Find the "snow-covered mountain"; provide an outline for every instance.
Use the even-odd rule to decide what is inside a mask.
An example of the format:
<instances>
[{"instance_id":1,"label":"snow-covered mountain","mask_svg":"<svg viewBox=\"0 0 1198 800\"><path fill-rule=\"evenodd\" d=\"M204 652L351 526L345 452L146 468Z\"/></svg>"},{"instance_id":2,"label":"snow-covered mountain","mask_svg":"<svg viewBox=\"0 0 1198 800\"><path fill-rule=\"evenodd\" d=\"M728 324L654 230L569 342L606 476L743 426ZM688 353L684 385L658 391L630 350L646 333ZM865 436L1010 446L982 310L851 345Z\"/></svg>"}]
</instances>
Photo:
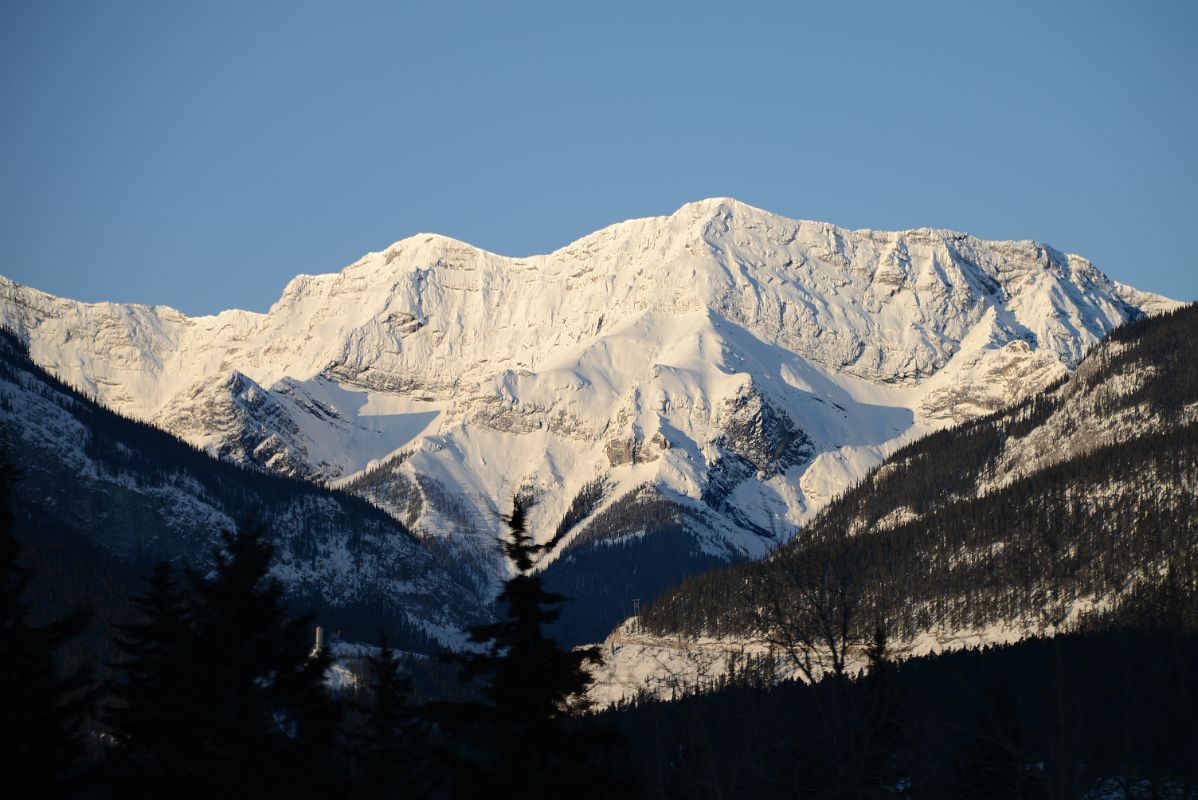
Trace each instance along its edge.
<instances>
[{"instance_id":1,"label":"snow-covered mountain","mask_svg":"<svg viewBox=\"0 0 1198 800\"><path fill-rule=\"evenodd\" d=\"M1198 620L1198 390L1198 305L1124 326L1096 347L1070 377L1014 407L920 439L896 452L862 482L830 504L796 538L763 560L692 578L658 598L608 636L594 697L605 702L645 690L668 696L675 688L713 683L747 657L774 654L779 675L800 675L792 653L778 647L777 616L759 613L762 607L790 608L804 624L829 609L844 610L852 669L866 667L865 649L874 625L886 624L895 654L902 656L1012 642L1031 636L1105 627L1136 629ZM810 567L829 563L845 566L826 571Z\"/></svg>"},{"instance_id":2,"label":"snow-covered mountain","mask_svg":"<svg viewBox=\"0 0 1198 800\"><path fill-rule=\"evenodd\" d=\"M497 579L505 569L490 543L513 492L539 499L530 519L542 540L557 544L546 560L575 595L588 591L575 572L612 542L648 554L660 528L682 537L687 561L610 591L620 605L708 562L762 556L899 446L936 427L985 413L1027 396L1066 374L1107 331L1128 320L1177 304L1112 282L1088 261L1034 242L989 242L947 231L878 232L782 218L728 198L683 205L675 214L614 224L548 255L509 259L439 235L414 235L332 274L296 277L267 314L233 311L192 319L170 308L73 302L0 279L0 321L25 336L35 361L123 413L151 422L225 458L296 476L337 483L374 499L423 535L443 537L478 566L480 580Z\"/></svg>"}]
</instances>

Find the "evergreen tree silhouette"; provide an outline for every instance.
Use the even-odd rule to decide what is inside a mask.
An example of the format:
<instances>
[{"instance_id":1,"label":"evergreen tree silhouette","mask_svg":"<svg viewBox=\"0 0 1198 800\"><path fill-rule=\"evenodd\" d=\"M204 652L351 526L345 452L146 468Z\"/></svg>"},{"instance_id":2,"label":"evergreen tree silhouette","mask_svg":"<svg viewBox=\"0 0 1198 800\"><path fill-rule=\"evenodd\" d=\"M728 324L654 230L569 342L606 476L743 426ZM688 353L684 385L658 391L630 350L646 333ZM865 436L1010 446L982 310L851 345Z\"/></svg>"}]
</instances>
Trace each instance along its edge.
<instances>
[{"instance_id":1,"label":"evergreen tree silhouette","mask_svg":"<svg viewBox=\"0 0 1198 800\"><path fill-rule=\"evenodd\" d=\"M207 577L190 572L195 600L193 627L195 651L196 693L202 700L194 724L200 735L205 772L215 791L274 792L289 785L304 786L319 782L334 741L338 712L322 681L331 661L328 651L310 652L312 615L289 619L282 598L282 585L268 574L274 551L262 528L244 522L235 533L224 533L222 547L213 551L214 568Z\"/></svg>"},{"instance_id":2,"label":"evergreen tree silhouette","mask_svg":"<svg viewBox=\"0 0 1198 800\"><path fill-rule=\"evenodd\" d=\"M420 768L422 764L416 716L409 703L413 689L411 680L406 676L385 635L379 632L379 654L366 657L367 686L371 702L359 706L362 716L358 732L352 737L355 741L354 755L359 764L361 793L370 798L395 798L412 796L414 785L427 778Z\"/></svg>"},{"instance_id":3,"label":"evergreen tree silhouette","mask_svg":"<svg viewBox=\"0 0 1198 800\"><path fill-rule=\"evenodd\" d=\"M91 618L90 610L80 609L61 620L40 627L29 623L29 608L21 598L33 575L20 564L21 545L13 533L12 495L19 472L0 455L0 777L8 787L17 787L23 797L55 797L77 787L84 777L79 765L84 754L83 726L91 701L90 672L84 668L64 676L55 665L55 653L61 646L86 630Z\"/></svg>"},{"instance_id":4,"label":"evergreen tree silhouette","mask_svg":"<svg viewBox=\"0 0 1198 800\"><path fill-rule=\"evenodd\" d=\"M854 736L853 747L855 756L860 766L856 780L863 794L875 796L884 796L894 787L901 784L910 773L909 764L903 763L908 747L905 739L904 720L906 716L901 705L887 628L884 623L875 626L873 637L865 653L868 669L856 692L857 698L853 708Z\"/></svg>"},{"instance_id":5,"label":"evergreen tree silhouette","mask_svg":"<svg viewBox=\"0 0 1198 800\"><path fill-rule=\"evenodd\" d=\"M114 784L123 796L162 796L183 780L194 781L194 753L200 742L193 736L197 696L189 599L180 591L170 562L159 562L143 594L131 599L142 618L139 622L118 626L117 647L125 658L113 665L121 679L112 690L113 703L106 709L105 717L118 744L110 758L109 771Z\"/></svg>"},{"instance_id":6,"label":"evergreen tree silhouette","mask_svg":"<svg viewBox=\"0 0 1198 800\"><path fill-rule=\"evenodd\" d=\"M116 694L125 702L112 713L122 751L117 758L118 786L135 794L161 796L157 786L169 786L173 795L207 797L236 796L316 795L329 788L329 767L340 712L322 682L331 661L328 652L312 652L309 633L312 617L288 618L279 582L268 575L274 551L262 528L246 523L222 535L222 545L214 549L210 573L187 570L188 593L178 596L168 567L160 567L136 603L144 619L121 630L120 647L128 657L120 666L124 679Z\"/></svg>"},{"instance_id":7,"label":"evergreen tree silhouette","mask_svg":"<svg viewBox=\"0 0 1198 800\"><path fill-rule=\"evenodd\" d=\"M541 551L525 528L525 507L518 497L506 522L510 533L502 547L516 570L497 599L504 613L498 621L470 629L470 640L482 651L458 656L464 679L480 679L486 703L459 705L459 710L467 719L467 736L472 735L478 749L460 752L454 796L469 797L539 798L556 794L573 797L611 797L626 788L621 777L602 760L615 735L582 726L568 719L572 713L586 709L585 691L592 680L585 666L601 662L596 648L565 649L547 635L545 629L557 619L564 597L545 590L539 576L532 573L535 555Z\"/></svg>"}]
</instances>

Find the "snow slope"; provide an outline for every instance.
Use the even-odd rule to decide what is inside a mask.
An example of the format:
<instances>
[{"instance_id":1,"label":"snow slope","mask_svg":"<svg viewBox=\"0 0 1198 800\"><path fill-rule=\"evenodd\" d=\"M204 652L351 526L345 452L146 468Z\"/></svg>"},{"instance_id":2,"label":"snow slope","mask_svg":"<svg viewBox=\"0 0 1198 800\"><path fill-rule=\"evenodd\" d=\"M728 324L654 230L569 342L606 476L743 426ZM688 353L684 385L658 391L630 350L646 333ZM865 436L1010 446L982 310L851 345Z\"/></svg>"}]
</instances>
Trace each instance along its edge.
<instances>
[{"instance_id":1,"label":"snow slope","mask_svg":"<svg viewBox=\"0 0 1198 800\"><path fill-rule=\"evenodd\" d=\"M880 232L786 219L726 198L686 204L672 215L614 224L547 255L510 259L437 235L414 235L332 274L295 277L267 314L233 311L193 319L167 307L77 303L0 279L0 320L26 338L35 361L121 412L156 424L225 458L354 488L381 503L420 533L445 537L485 575L501 576L504 569L488 543L499 528L497 516L517 490L539 498L531 520L542 540L550 539L584 485L606 475L606 493L587 519L644 485L709 519L701 550L728 559L764 554L901 444L944 424L985 413L1035 392L1076 367L1089 347L1124 320L1175 306L1171 301L1116 284L1085 260L1034 242L990 242L943 230ZM571 526L550 560L588 527L585 519Z\"/></svg>"}]
</instances>

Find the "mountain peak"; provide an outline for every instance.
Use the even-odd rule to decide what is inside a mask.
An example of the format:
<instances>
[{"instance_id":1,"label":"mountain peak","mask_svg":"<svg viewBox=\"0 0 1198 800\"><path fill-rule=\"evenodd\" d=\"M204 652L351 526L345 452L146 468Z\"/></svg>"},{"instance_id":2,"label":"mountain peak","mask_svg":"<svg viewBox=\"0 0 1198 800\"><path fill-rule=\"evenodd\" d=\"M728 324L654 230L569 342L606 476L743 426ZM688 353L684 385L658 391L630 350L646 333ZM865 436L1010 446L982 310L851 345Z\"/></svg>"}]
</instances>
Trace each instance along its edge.
<instances>
[{"instance_id":1,"label":"mountain peak","mask_svg":"<svg viewBox=\"0 0 1198 800\"><path fill-rule=\"evenodd\" d=\"M460 249L478 252L487 252L473 244L447 235L430 232L420 232L396 241L381 252L386 253L401 249L417 247Z\"/></svg>"},{"instance_id":2,"label":"mountain peak","mask_svg":"<svg viewBox=\"0 0 1198 800\"><path fill-rule=\"evenodd\" d=\"M498 513L517 491L540 496L529 524L577 556L581 542L640 535L652 519L683 525L667 537L643 536L655 563L681 563L671 546L697 553L688 565L763 554L898 446L934 428L997 410L1062 376L1111 328L1168 303L1116 285L1087 263L1029 242L994 242L928 229L882 234L784 218L724 196L687 203L672 214L615 224L546 255L507 259L442 234L416 234L330 274L296 277L269 312L188 319L156 308L74 303L0 281L0 322L29 340L34 360L128 415L150 421L224 458L316 480L344 480L411 526L451 540L465 563L491 564L491 539L457 532L498 533Z\"/></svg>"},{"instance_id":3,"label":"mountain peak","mask_svg":"<svg viewBox=\"0 0 1198 800\"><path fill-rule=\"evenodd\" d=\"M188 319L158 309L73 303L0 281L0 321L29 339L35 359L122 411L217 449L239 441L254 463L291 464L296 474L340 479L406 446L416 451L405 466L500 506L513 489L502 478L550 487L563 498L603 470L628 481L661 481L690 499L712 498L711 481L741 494L713 502L720 508L751 507L740 519L767 514L798 523L907 435L1011 402L1075 366L1085 350L1132 315L1168 307L1168 302L1118 286L1084 263L1031 243L992 242L926 229L896 233L845 230L827 223L790 220L725 196L687 203L672 214L614 224L549 255L502 257L447 236L423 233L403 239L332 274L295 277L269 312ZM776 476L758 454L786 443L759 432L768 429L811 444L811 462ZM236 432L211 422L228 403L229 387L196 396L196 389L234 372L246 377ZM742 388L759 398L745 406Z\"/></svg>"},{"instance_id":4,"label":"mountain peak","mask_svg":"<svg viewBox=\"0 0 1198 800\"><path fill-rule=\"evenodd\" d=\"M684 203L671 217L690 216L702 214L739 213L751 213L757 215L777 216L769 212L750 205L736 198L728 196L712 197Z\"/></svg>"}]
</instances>

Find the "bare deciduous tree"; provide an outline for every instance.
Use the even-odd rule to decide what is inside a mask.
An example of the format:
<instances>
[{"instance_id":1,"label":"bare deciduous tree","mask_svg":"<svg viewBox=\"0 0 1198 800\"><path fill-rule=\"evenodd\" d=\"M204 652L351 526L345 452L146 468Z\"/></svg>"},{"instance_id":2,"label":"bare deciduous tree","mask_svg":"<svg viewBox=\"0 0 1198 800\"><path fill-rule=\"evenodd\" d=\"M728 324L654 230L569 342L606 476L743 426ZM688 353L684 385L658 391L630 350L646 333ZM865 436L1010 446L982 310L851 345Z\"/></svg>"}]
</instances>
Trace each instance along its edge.
<instances>
[{"instance_id":1,"label":"bare deciduous tree","mask_svg":"<svg viewBox=\"0 0 1198 800\"><path fill-rule=\"evenodd\" d=\"M838 678L845 675L851 651L865 648L872 630L865 622L864 588L860 584L860 571L848 549L829 541L807 548L788 548L769 560L771 568L758 570L754 578L751 621L756 633L772 647L789 658L807 682L816 683L828 672Z\"/></svg>"}]
</instances>

